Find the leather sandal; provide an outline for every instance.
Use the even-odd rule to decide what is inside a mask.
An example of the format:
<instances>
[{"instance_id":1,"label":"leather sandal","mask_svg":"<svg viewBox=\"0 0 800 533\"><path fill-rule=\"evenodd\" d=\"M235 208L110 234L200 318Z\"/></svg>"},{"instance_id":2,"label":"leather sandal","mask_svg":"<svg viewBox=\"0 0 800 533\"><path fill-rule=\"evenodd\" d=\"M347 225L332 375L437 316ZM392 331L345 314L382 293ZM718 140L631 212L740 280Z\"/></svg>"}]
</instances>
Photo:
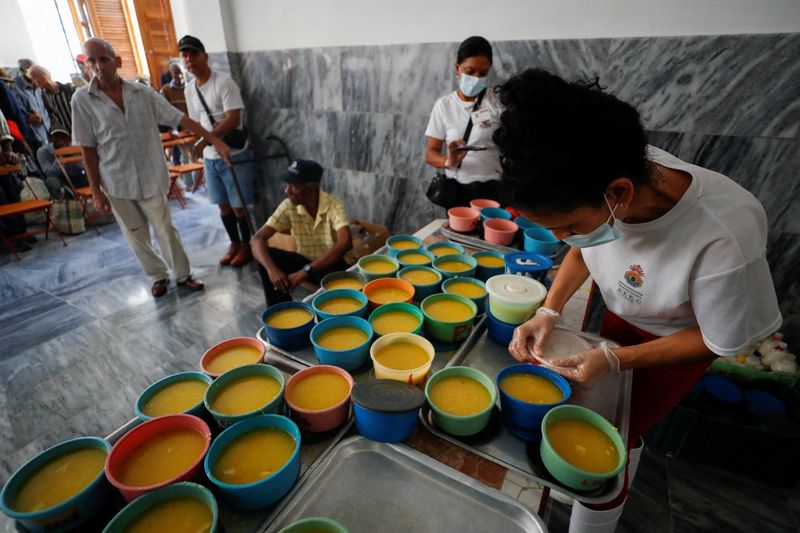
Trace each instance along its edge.
<instances>
[{"instance_id":1,"label":"leather sandal","mask_svg":"<svg viewBox=\"0 0 800 533\"><path fill-rule=\"evenodd\" d=\"M194 279L190 277L185 280L176 284L179 286L185 288L191 291L197 291L204 290L204 284L202 281Z\"/></svg>"},{"instance_id":2,"label":"leather sandal","mask_svg":"<svg viewBox=\"0 0 800 533\"><path fill-rule=\"evenodd\" d=\"M152 297L159 298L163 296L167 293L168 284L168 280L164 279L165 280L159 280L153 283L151 290Z\"/></svg>"}]
</instances>

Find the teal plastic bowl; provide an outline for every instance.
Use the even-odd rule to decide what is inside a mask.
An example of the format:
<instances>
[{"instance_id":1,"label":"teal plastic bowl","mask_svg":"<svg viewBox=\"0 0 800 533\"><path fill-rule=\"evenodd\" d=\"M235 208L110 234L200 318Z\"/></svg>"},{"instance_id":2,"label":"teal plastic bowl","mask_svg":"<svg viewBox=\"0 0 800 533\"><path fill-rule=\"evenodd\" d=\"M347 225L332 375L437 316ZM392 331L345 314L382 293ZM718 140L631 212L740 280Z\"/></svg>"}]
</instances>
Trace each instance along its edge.
<instances>
[{"instance_id":1,"label":"teal plastic bowl","mask_svg":"<svg viewBox=\"0 0 800 533\"><path fill-rule=\"evenodd\" d=\"M476 252L472 257L476 259L477 266L476 267L475 277L484 282L493 276L503 274L505 273L505 254L499 252L489 251ZM488 257L495 257L499 259L504 263L501 266L495 267L484 266L480 264L479 259L481 257Z\"/></svg>"},{"instance_id":2,"label":"teal plastic bowl","mask_svg":"<svg viewBox=\"0 0 800 533\"><path fill-rule=\"evenodd\" d=\"M331 519L320 517L308 517L295 522L281 529L278 533L349 533L348 529L339 523Z\"/></svg>"},{"instance_id":3,"label":"teal plastic bowl","mask_svg":"<svg viewBox=\"0 0 800 533\"><path fill-rule=\"evenodd\" d=\"M154 383L144 390L139 396L135 405L135 413L138 418L144 421L154 418L143 413L144 406L151 397L166 386L175 383L186 380L199 380L209 385L214 381L211 377L201 372L189 371L168 376ZM189 414L204 418L208 415L202 398L198 403L186 410L179 413L171 413L174 414Z\"/></svg>"},{"instance_id":4,"label":"teal plastic bowl","mask_svg":"<svg viewBox=\"0 0 800 533\"><path fill-rule=\"evenodd\" d=\"M430 378L425 387L425 395L433 413L433 418L436 425L449 434L456 436L469 436L480 432L486 427L490 419L492 410L497 401L498 391L493 381L483 373L471 367L459 366L453 366L439 371ZM474 379L484 386L489 392L491 401L483 410L475 414L463 416L451 414L440 409L431 399L430 392L432 387L441 379L450 376L461 376Z\"/></svg>"},{"instance_id":5,"label":"teal plastic bowl","mask_svg":"<svg viewBox=\"0 0 800 533\"><path fill-rule=\"evenodd\" d=\"M448 241L437 241L427 245L426 249L438 257L446 255L463 255L466 253L463 246L454 242Z\"/></svg>"},{"instance_id":6,"label":"teal plastic bowl","mask_svg":"<svg viewBox=\"0 0 800 533\"><path fill-rule=\"evenodd\" d=\"M243 420L264 414L278 412L282 404L283 393L285 385L285 379L283 373L274 366L263 364L254 364L235 368L219 376L211 385L206 392L203 404L221 428L225 428ZM275 397L263 406L250 412L234 415L225 414L214 410L211 405L221 389L236 379L247 376L260 374L275 378L280 384L280 388Z\"/></svg>"},{"instance_id":7,"label":"teal plastic bowl","mask_svg":"<svg viewBox=\"0 0 800 533\"><path fill-rule=\"evenodd\" d=\"M94 437L82 437L63 442L52 447L35 456L16 471L6 483L0 493L0 508L5 515L12 519L16 520L30 532L58 532L72 530L87 522L104 508L113 491L105 476L104 470L102 467L95 479L82 490L66 500L49 508L31 512L20 512L13 510L12 506L17 493L28 478L47 463L68 452L87 447L94 447L102 449L108 454L112 447L106 440Z\"/></svg>"},{"instance_id":8,"label":"teal plastic bowl","mask_svg":"<svg viewBox=\"0 0 800 533\"><path fill-rule=\"evenodd\" d=\"M433 268L426 266L410 266L399 271L397 277L401 279L404 279L414 286L415 291L413 299L415 302L419 302L428 296L439 292L443 278L442 274ZM424 271L434 273L437 277L438 281L428 284L416 284L403 277L404 274L414 271Z\"/></svg>"},{"instance_id":9,"label":"teal plastic bowl","mask_svg":"<svg viewBox=\"0 0 800 533\"><path fill-rule=\"evenodd\" d=\"M330 318L320 323L311 331L311 341L320 364L336 366L348 371L353 371L363 366L369 360L369 351L373 338L373 331L369 322L363 318L348 316ZM318 344L319 336L336 327L353 327L362 330L367 336L367 340L354 348L346 350L334 350L326 348Z\"/></svg>"},{"instance_id":10,"label":"teal plastic bowl","mask_svg":"<svg viewBox=\"0 0 800 533\"><path fill-rule=\"evenodd\" d=\"M399 263L401 268L413 266L428 266L437 257L432 253L423 249L415 249L413 250L405 250L398 252L395 256ZM428 260L425 262L414 262L408 259L408 257L415 254L425 256Z\"/></svg>"},{"instance_id":11,"label":"teal plastic bowl","mask_svg":"<svg viewBox=\"0 0 800 533\"><path fill-rule=\"evenodd\" d=\"M404 250L413 249L417 250L424 249L424 244L422 240L412 235L406 234L398 234L389 237L386 242L387 244L387 249L390 256L394 257ZM416 244L416 248L398 248L393 245L400 241L409 241Z\"/></svg>"},{"instance_id":12,"label":"teal plastic bowl","mask_svg":"<svg viewBox=\"0 0 800 533\"><path fill-rule=\"evenodd\" d=\"M437 341L445 343L454 343L459 342L465 339L473 329L474 321L478 311L477 305L471 300L462 296L451 294L435 294L426 298L420 305L420 307L424 315L424 328L427 334ZM472 310L472 314L468 319L460 321L446 322L430 316L426 311L426 306L435 301L442 300L454 300L465 304Z\"/></svg>"},{"instance_id":13,"label":"teal plastic bowl","mask_svg":"<svg viewBox=\"0 0 800 533\"><path fill-rule=\"evenodd\" d=\"M441 256L435 259L432 263L433 268L434 268L441 273L444 279L452 277L474 277L477 266L477 261L473 256L463 255L455 255ZM442 267L441 265L449 261L458 261L466 264L470 267L466 270L450 270Z\"/></svg>"},{"instance_id":14,"label":"teal plastic bowl","mask_svg":"<svg viewBox=\"0 0 800 533\"><path fill-rule=\"evenodd\" d=\"M210 508L212 516L212 524L209 533L215 533L219 531L217 525L219 517L219 510L216 500L211 492L201 485L189 482L178 482L141 496L123 508L105 528L102 533L117 533L125 530L130 526L144 513L159 504L177 498L193 498L200 501Z\"/></svg>"},{"instance_id":15,"label":"teal plastic bowl","mask_svg":"<svg viewBox=\"0 0 800 533\"><path fill-rule=\"evenodd\" d=\"M312 299L312 306L320 322L321 321L339 316L349 316L364 317L367 312L368 299L363 292L350 289L336 289L323 292ZM335 298L347 298L355 300L360 303L360 307L350 312L339 314L332 313L324 311L320 308L320 304Z\"/></svg>"},{"instance_id":16,"label":"teal plastic bowl","mask_svg":"<svg viewBox=\"0 0 800 533\"><path fill-rule=\"evenodd\" d=\"M540 443L540 453L542 461L547 469L558 481L571 488L578 490L591 490L597 488L620 473L627 463L627 453L625 445L615 427L599 414L582 406L572 405L561 405L550 410L543 418L541 424L542 439ZM619 458L616 468L608 472L600 474L589 472L581 469L568 462L557 453L548 437L547 430L549 424L564 419L577 419L591 424L603 431L615 444Z\"/></svg>"},{"instance_id":17,"label":"teal plastic bowl","mask_svg":"<svg viewBox=\"0 0 800 533\"><path fill-rule=\"evenodd\" d=\"M406 332L420 335L421 333L424 321L424 315L418 307L412 304L404 302L393 302L395 303L386 304L379 307L374 310L369 317L369 322L377 339L381 334L374 329L374 320L381 315L391 311L400 311L411 314L418 319L419 325L412 331Z\"/></svg>"},{"instance_id":18,"label":"teal plastic bowl","mask_svg":"<svg viewBox=\"0 0 800 533\"><path fill-rule=\"evenodd\" d=\"M478 315L484 314L485 310L485 306L488 295L485 284L481 281L475 278L469 277L454 277L444 281L442 288L443 293L448 294L454 294L466 297L476 305ZM470 283L482 289L484 295L477 297L470 297L453 291L452 287L454 284L459 282Z\"/></svg>"},{"instance_id":19,"label":"teal plastic bowl","mask_svg":"<svg viewBox=\"0 0 800 533\"><path fill-rule=\"evenodd\" d=\"M373 254L362 257L358 260L357 265L359 273L368 281L370 281L381 278L394 277L399 269L399 263L395 258L387 255ZM368 270L367 267L370 263L376 261L386 262L393 266L392 271L384 272L373 272Z\"/></svg>"}]
</instances>

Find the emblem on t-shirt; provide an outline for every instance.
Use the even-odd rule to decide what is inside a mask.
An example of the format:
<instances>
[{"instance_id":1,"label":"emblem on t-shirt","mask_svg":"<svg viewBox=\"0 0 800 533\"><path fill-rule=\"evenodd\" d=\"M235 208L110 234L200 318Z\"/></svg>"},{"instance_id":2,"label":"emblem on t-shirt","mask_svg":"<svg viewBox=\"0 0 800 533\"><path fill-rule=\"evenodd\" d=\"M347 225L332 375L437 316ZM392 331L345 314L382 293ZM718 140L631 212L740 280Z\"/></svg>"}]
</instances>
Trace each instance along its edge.
<instances>
[{"instance_id":1,"label":"emblem on t-shirt","mask_svg":"<svg viewBox=\"0 0 800 533\"><path fill-rule=\"evenodd\" d=\"M637 264L629 265L629 269L625 273L624 277L626 282L632 287L636 288L640 288L643 284L645 275L643 268Z\"/></svg>"}]
</instances>

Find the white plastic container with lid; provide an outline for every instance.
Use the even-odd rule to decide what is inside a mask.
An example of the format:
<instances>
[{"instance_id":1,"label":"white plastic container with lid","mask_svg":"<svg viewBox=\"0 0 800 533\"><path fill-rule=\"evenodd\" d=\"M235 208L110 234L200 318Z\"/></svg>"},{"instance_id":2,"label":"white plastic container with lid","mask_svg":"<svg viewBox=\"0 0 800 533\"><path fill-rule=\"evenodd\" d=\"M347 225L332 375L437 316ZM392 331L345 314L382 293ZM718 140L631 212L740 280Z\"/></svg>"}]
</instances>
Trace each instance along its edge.
<instances>
[{"instance_id":1,"label":"white plastic container with lid","mask_svg":"<svg viewBox=\"0 0 800 533\"><path fill-rule=\"evenodd\" d=\"M489 295L489 309L493 316L499 320L511 324L520 324L529 318L542 303L546 297L547 291L543 284L533 279L519 275L502 274L489 278L486 283L486 288Z\"/></svg>"}]
</instances>

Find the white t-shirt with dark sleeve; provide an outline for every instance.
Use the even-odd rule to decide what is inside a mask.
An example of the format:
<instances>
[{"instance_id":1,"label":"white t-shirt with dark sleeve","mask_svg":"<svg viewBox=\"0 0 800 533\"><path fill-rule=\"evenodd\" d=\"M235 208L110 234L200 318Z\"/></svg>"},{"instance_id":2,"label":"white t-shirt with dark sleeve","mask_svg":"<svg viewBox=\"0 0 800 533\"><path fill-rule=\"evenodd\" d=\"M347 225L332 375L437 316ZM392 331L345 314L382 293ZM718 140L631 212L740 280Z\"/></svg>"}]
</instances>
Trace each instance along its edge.
<instances>
[{"instance_id":1,"label":"white t-shirt with dark sleeve","mask_svg":"<svg viewBox=\"0 0 800 533\"><path fill-rule=\"evenodd\" d=\"M498 150L491 137L499 125L501 106L490 88L481 102L480 109L489 109L490 118L485 125L474 123L467 144L474 146L484 146L489 149L482 151L470 151L464 158L459 169L446 169L446 175L464 184L500 179L501 170ZM457 97L457 91L453 92L438 99L431 113L425 136L444 141L445 147L449 142L462 139L476 101L466 102Z\"/></svg>"},{"instance_id":2,"label":"white t-shirt with dark sleeve","mask_svg":"<svg viewBox=\"0 0 800 533\"><path fill-rule=\"evenodd\" d=\"M238 109L242 110L242 120L244 111L244 105L239 88L235 81L228 75L214 71L212 71L211 75L204 85L199 88L217 124L224 120L226 112ZM198 122L207 130L211 132L214 128L197 93L197 80L194 79L186 83L185 96L189 117ZM214 147L210 145L203 150L204 159L220 159L219 155ZM248 147L246 146L240 150L232 150L232 154L236 154Z\"/></svg>"},{"instance_id":3,"label":"white t-shirt with dark sleeve","mask_svg":"<svg viewBox=\"0 0 800 533\"><path fill-rule=\"evenodd\" d=\"M766 259L767 219L763 207L753 195L724 175L683 161L658 148L648 147L649 159L665 167L686 172L692 176L691 184L683 196L671 210L656 220L639 224L627 224L617 220L621 234L620 238L608 244L582 249L583 258L610 311L643 330L658 336L664 336L699 325L705 345L716 354L724 356L736 355L746 350L749 345L776 331L782 322L774 286Z\"/></svg>"}]
</instances>

